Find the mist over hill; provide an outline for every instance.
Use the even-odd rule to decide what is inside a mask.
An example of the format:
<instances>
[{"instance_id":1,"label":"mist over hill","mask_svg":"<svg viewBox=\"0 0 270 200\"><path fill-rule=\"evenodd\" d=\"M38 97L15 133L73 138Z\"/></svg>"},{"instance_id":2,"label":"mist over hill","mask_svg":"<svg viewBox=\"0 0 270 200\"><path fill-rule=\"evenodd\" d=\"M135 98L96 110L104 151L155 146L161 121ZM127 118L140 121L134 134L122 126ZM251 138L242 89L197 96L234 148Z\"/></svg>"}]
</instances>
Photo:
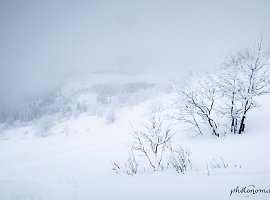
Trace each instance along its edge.
<instances>
[{"instance_id":1,"label":"mist over hill","mask_svg":"<svg viewBox=\"0 0 270 200\"><path fill-rule=\"evenodd\" d=\"M0 0L0 200L139 200L212 199L225 200L270 199L269 121L270 105L270 0L207 0L201 1L163 0L75 0Z\"/></svg>"}]
</instances>

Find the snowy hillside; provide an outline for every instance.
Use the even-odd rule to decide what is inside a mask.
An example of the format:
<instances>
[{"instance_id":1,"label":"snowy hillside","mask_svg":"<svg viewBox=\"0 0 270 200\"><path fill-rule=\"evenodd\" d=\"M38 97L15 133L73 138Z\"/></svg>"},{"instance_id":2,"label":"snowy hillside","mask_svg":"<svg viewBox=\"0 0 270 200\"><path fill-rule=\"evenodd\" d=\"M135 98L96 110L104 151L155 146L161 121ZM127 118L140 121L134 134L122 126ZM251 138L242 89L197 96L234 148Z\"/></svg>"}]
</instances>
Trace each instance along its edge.
<instances>
[{"instance_id":1,"label":"snowy hillside","mask_svg":"<svg viewBox=\"0 0 270 200\"><path fill-rule=\"evenodd\" d=\"M185 131L186 125L182 123L172 123L171 127L174 134L173 146L180 145L185 148L189 148L191 153L192 169L183 174L178 174L172 168L155 172L147 167L147 160L134 177L124 174L115 174L112 168L111 162L119 162L127 157L130 146L133 142L133 136L134 128L143 124L147 113L152 104L159 104L165 113L172 112L166 107L175 95L170 86L169 82L145 81L146 77L137 76L95 75L87 79L79 78L69 80L60 87L50 104L44 105L35 101L40 109L44 109L38 118L26 120L21 122L16 121L1 123L0 158L0 199L42 199L46 200L73 199L83 200L128 199L221 199L269 199L269 194L251 194L248 198L246 194L237 193L230 195L231 191L238 186L242 188L254 184L258 188L269 189L270 171L269 157L270 153L269 142L270 138L267 117L270 110L269 102L270 96L266 95L258 99L262 109L251 111L248 120L249 125L245 133L240 135L229 134L220 138L208 136L189 137ZM60 105L61 110L52 110Z\"/></svg>"},{"instance_id":2,"label":"snowy hillside","mask_svg":"<svg viewBox=\"0 0 270 200\"><path fill-rule=\"evenodd\" d=\"M44 0L0 0L0 200L270 200L270 130L269 126L270 100L270 0L237 1L219 0L190 1L178 0L165 1L153 0L132 1L118 0Z\"/></svg>"},{"instance_id":3,"label":"snowy hillside","mask_svg":"<svg viewBox=\"0 0 270 200\"><path fill-rule=\"evenodd\" d=\"M9 124L13 124L19 121L28 122L46 115L53 115L57 114L63 117L71 116L85 112L90 113L88 114L103 116L109 111L113 112L113 110L121 107L135 105L158 94L163 90L168 91L170 90L168 83L160 85L160 79L158 83L152 77L151 80L143 75L139 76L110 74L95 74L85 77L69 78L55 88L33 93L18 105L8 106L8 103L1 102L2 105L0 109L0 122Z\"/></svg>"}]
</instances>

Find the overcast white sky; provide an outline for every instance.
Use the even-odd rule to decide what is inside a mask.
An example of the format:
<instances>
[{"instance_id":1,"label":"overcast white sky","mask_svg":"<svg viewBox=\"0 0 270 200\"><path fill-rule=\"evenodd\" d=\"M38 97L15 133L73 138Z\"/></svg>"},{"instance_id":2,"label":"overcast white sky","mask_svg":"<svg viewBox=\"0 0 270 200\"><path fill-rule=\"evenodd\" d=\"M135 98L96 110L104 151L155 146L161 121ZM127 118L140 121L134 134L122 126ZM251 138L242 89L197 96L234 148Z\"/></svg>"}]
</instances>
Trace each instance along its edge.
<instances>
[{"instance_id":1,"label":"overcast white sky","mask_svg":"<svg viewBox=\"0 0 270 200\"><path fill-rule=\"evenodd\" d=\"M78 74L105 68L115 70L135 71L168 70L180 72L191 67L195 68L216 65L222 62L225 53L238 48L248 47L255 43L262 32L265 44L270 45L270 0L204 0L198 1L166 0L162 1L156 0L151 1L147 0L97 0L93 1L71 0L62 1L58 0L0 0L0 90L19 93L24 91L31 85L41 87L69 75Z\"/></svg>"}]
</instances>

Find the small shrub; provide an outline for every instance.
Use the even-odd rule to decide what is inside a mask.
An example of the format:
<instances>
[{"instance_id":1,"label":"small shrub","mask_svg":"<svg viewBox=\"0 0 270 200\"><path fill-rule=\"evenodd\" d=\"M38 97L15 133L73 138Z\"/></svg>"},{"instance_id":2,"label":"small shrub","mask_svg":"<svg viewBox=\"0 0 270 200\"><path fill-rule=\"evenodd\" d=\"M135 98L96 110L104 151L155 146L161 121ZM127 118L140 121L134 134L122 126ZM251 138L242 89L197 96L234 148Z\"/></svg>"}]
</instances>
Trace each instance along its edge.
<instances>
[{"instance_id":1,"label":"small shrub","mask_svg":"<svg viewBox=\"0 0 270 200\"><path fill-rule=\"evenodd\" d=\"M132 151L130 154L129 152L129 157L124 161L123 161L122 165L115 162L111 162L112 166L112 169L115 173L119 174L120 173L124 173L128 175L133 175L137 174L138 170L138 164Z\"/></svg>"},{"instance_id":2,"label":"small shrub","mask_svg":"<svg viewBox=\"0 0 270 200\"><path fill-rule=\"evenodd\" d=\"M107 112L105 118L105 122L108 124L114 123L116 120L116 115L115 111L111 110Z\"/></svg>"},{"instance_id":3,"label":"small shrub","mask_svg":"<svg viewBox=\"0 0 270 200\"><path fill-rule=\"evenodd\" d=\"M192 169L192 163L190 157L191 153L189 149L185 149L180 147L178 149L174 150L172 148L171 153L171 155L169 160L171 165L172 165L177 172L178 173L184 174L188 169Z\"/></svg>"},{"instance_id":4,"label":"small shrub","mask_svg":"<svg viewBox=\"0 0 270 200\"><path fill-rule=\"evenodd\" d=\"M229 165L228 164L221 156L219 159L213 159L210 161L210 165L212 169L221 168L228 168Z\"/></svg>"}]
</instances>

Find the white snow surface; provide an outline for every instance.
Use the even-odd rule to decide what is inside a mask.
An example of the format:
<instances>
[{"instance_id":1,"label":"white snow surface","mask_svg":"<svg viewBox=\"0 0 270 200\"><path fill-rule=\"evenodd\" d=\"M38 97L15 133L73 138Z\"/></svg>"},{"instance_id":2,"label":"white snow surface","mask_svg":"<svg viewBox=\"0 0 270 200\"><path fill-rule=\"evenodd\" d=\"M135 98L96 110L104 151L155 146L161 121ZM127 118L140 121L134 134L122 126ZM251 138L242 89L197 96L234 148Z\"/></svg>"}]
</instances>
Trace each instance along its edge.
<instances>
[{"instance_id":1,"label":"white snow surface","mask_svg":"<svg viewBox=\"0 0 270 200\"><path fill-rule=\"evenodd\" d=\"M270 188L270 136L269 131L270 95L262 97L257 101L261 104L261 109L251 111L248 116L247 129L243 135L234 135L230 134L224 137L218 138L208 136L189 138L184 130L184 124L173 125L174 137L174 145L179 145L190 148L193 169L184 174L178 174L172 169L159 172L141 171L136 175L130 176L123 174L116 174L112 171L110 161L120 161L126 157L129 146L132 142L132 125L140 124L146 113L148 106L153 102L161 102L164 106L174 94L161 92L161 94L132 106L125 106L117 109L117 120L113 123L105 123L104 118L86 113L66 119L56 119L51 130L51 136L43 137L35 135L36 127L30 123L9 127L1 124L0 145L0 200L24 200L28 199L53 200L159 200L166 199L170 200L187 199L216 199L220 200L231 199L239 200L244 199L270 199L270 194L257 194L246 197L246 194L230 194L231 190L237 187L242 187L254 185L258 188ZM214 159L220 159L221 156L230 166L225 169L210 169L210 176L207 172L206 163Z\"/></svg>"}]
</instances>

